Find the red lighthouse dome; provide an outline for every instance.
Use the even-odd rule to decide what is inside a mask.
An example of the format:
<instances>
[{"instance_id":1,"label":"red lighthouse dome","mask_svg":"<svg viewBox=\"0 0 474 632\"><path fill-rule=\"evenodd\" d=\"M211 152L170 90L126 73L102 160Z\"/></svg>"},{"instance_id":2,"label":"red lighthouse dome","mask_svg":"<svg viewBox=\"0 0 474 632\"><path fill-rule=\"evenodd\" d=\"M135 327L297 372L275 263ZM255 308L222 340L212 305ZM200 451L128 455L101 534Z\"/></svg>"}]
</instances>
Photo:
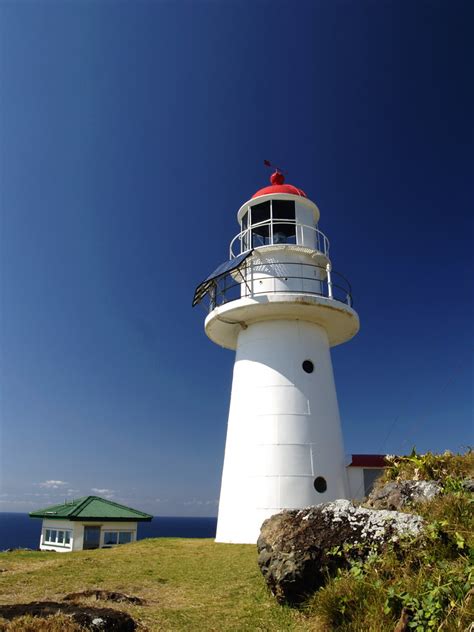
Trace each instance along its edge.
<instances>
[{"instance_id":1,"label":"red lighthouse dome","mask_svg":"<svg viewBox=\"0 0 474 632\"><path fill-rule=\"evenodd\" d=\"M263 188L257 191L252 197L253 198L265 195L279 193L295 195L302 197L307 197L303 190L296 187L290 184L284 184L284 175L280 171L276 170L271 176L270 179L271 185Z\"/></svg>"}]
</instances>

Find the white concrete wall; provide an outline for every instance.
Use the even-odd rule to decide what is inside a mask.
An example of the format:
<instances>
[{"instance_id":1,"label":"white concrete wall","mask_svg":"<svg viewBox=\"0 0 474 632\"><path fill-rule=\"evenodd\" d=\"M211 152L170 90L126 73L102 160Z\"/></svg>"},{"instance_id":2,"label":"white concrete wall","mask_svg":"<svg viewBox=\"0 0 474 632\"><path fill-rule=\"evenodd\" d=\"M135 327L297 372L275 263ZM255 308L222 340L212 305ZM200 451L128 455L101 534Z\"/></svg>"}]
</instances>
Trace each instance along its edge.
<instances>
[{"instance_id":1,"label":"white concrete wall","mask_svg":"<svg viewBox=\"0 0 474 632\"><path fill-rule=\"evenodd\" d=\"M137 522L85 522L65 520L55 520L43 519L42 531L40 541L40 550L53 550L59 552L66 552L83 550L84 538L84 526L99 526L101 530L100 548L104 545L104 531L132 531L132 542L136 540L137 536ZM44 543L45 533L46 529L67 529L72 531L72 546L64 546L57 544L48 544Z\"/></svg>"},{"instance_id":2,"label":"white concrete wall","mask_svg":"<svg viewBox=\"0 0 474 632\"><path fill-rule=\"evenodd\" d=\"M383 472L383 468L379 467L366 467L348 466L347 470L350 498L354 500L361 500L370 493L370 486L367 490L367 482L365 473L371 473L378 478Z\"/></svg>"},{"instance_id":3,"label":"white concrete wall","mask_svg":"<svg viewBox=\"0 0 474 632\"><path fill-rule=\"evenodd\" d=\"M331 359L326 331L318 325L302 321L275 320L254 323L239 334L232 388L216 539L221 542L256 543L263 520L285 508L298 508L348 496L342 437ZM316 476L323 476L327 482L327 492L316 493L313 483ZM302 362L308 359L314 363L314 373L303 372Z\"/></svg>"},{"instance_id":4,"label":"white concrete wall","mask_svg":"<svg viewBox=\"0 0 474 632\"><path fill-rule=\"evenodd\" d=\"M104 540L104 531L132 531L132 542L136 540L137 530L137 522L86 522L77 522L77 536L78 550L83 550L84 540L84 526L101 526L100 545L102 548Z\"/></svg>"},{"instance_id":5,"label":"white concrete wall","mask_svg":"<svg viewBox=\"0 0 474 632\"><path fill-rule=\"evenodd\" d=\"M40 539L40 544L39 548L42 550L53 550L59 552L69 552L73 550L77 550L77 529L76 525L73 521L54 519L43 519L42 528ZM67 530L71 532L71 541L69 545L51 544L45 542L46 529Z\"/></svg>"},{"instance_id":6,"label":"white concrete wall","mask_svg":"<svg viewBox=\"0 0 474 632\"><path fill-rule=\"evenodd\" d=\"M249 261L252 267L247 269L245 275L245 282L241 286L241 296L259 296L266 293L282 292L322 294L322 282L326 277L326 272L322 265L320 268L308 254L299 252L295 248L281 249L274 249L270 246L255 250ZM240 283L240 279L235 278Z\"/></svg>"},{"instance_id":7,"label":"white concrete wall","mask_svg":"<svg viewBox=\"0 0 474 632\"><path fill-rule=\"evenodd\" d=\"M354 500L360 500L364 498L364 484L363 467L358 467L351 466L347 468L347 473L349 489L349 497Z\"/></svg>"}]
</instances>

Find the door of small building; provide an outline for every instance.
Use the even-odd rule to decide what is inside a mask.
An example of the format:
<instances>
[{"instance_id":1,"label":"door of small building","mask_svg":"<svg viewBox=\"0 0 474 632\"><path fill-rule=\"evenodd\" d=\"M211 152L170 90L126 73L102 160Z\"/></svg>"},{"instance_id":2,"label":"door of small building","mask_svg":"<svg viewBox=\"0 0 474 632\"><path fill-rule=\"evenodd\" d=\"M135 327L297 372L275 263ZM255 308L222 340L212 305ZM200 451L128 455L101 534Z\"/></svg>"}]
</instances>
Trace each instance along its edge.
<instances>
[{"instance_id":1,"label":"door of small building","mask_svg":"<svg viewBox=\"0 0 474 632\"><path fill-rule=\"evenodd\" d=\"M84 526L84 541L83 548L84 550L89 549L96 549L100 547L100 526Z\"/></svg>"}]
</instances>

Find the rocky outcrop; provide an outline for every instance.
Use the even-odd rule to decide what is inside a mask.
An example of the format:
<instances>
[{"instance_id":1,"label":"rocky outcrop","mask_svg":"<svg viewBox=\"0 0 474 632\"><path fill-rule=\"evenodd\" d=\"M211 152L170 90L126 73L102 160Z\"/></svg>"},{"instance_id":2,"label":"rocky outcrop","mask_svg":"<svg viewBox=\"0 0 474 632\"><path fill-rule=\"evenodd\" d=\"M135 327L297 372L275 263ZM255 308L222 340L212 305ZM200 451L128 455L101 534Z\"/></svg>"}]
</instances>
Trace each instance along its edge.
<instances>
[{"instance_id":1,"label":"rocky outcrop","mask_svg":"<svg viewBox=\"0 0 474 632\"><path fill-rule=\"evenodd\" d=\"M468 478L470 479L466 479L462 482L462 486L464 490L469 492L474 493L474 479L472 478Z\"/></svg>"},{"instance_id":2,"label":"rocky outcrop","mask_svg":"<svg viewBox=\"0 0 474 632\"><path fill-rule=\"evenodd\" d=\"M389 482L382 487L372 491L367 500L365 506L375 509L382 509L398 511L406 508L415 503L419 503L428 502L441 493L442 488L436 481L423 481L408 480Z\"/></svg>"},{"instance_id":3,"label":"rocky outcrop","mask_svg":"<svg viewBox=\"0 0 474 632\"><path fill-rule=\"evenodd\" d=\"M273 516L263 523L257 545L259 566L268 586L280 603L297 604L304 600L308 595L324 585L326 578L347 563L344 556L334 555L335 546L342 549L345 544L353 545L362 560L370 551L382 549L388 542L393 542L404 536L416 536L421 533L423 526L423 519L416 515L357 507L348 500L338 500L300 510L287 510Z\"/></svg>"},{"instance_id":4,"label":"rocky outcrop","mask_svg":"<svg viewBox=\"0 0 474 632\"><path fill-rule=\"evenodd\" d=\"M57 602L30 602L32 603L5 605L0 605L0 617L10 620L27 615L43 618L61 613L71 617L77 623L87 630L114 632L133 632L136 628L136 624L132 618L128 613L108 608L97 608L80 605L76 605Z\"/></svg>"}]
</instances>

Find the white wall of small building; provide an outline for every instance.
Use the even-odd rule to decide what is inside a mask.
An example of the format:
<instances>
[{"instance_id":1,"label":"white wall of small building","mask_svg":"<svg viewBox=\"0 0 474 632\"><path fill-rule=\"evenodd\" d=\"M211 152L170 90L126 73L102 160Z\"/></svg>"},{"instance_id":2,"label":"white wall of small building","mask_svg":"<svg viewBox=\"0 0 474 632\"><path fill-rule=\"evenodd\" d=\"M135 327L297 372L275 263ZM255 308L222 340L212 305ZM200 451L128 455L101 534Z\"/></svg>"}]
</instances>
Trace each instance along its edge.
<instances>
[{"instance_id":1,"label":"white wall of small building","mask_svg":"<svg viewBox=\"0 0 474 632\"><path fill-rule=\"evenodd\" d=\"M372 471L377 476L383 474L383 468L377 467L369 467L347 466L347 475L349 490L349 497L353 500L362 500L367 494L366 485L366 481L364 477L364 471Z\"/></svg>"},{"instance_id":2,"label":"white wall of small building","mask_svg":"<svg viewBox=\"0 0 474 632\"><path fill-rule=\"evenodd\" d=\"M69 552L73 550L77 550L77 531L75 522L65 519L43 519L40 541L40 550L63 552ZM46 542L46 529L51 530L66 530L71 532L71 540L69 544L49 543Z\"/></svg>"},{"instance_id":3,"label":"white wall of small building","mask_svg":"<svg viewBox=\"0 0 474 632\"><path fill-rule=\"evenodd\" d=\"M44 519L43 521L40 542L40 550L45 550L61 552L79 551L83 550L84 540L84 526L93 526L101 528L100 537L100 548L104 547L104 533L108 531L124 531L131 532L131 541L134 542L137 538L137 522L105 522L79 521ZM46 529L66 530L71 531L71 545L51 544L45 542Z\"/></svg>"},{"instance_id":4,"label":"white wall of small building","mask_svg":"<svg viewBox=\"0 0 474 632\"><path fill-rule=\"evenodd\" d=\"M347 467L347 474L349 490L349 497L354 500L361 500L364 496L364 481L363 468L359 467L355 467Z\"/></svg>"}]
</instances>

